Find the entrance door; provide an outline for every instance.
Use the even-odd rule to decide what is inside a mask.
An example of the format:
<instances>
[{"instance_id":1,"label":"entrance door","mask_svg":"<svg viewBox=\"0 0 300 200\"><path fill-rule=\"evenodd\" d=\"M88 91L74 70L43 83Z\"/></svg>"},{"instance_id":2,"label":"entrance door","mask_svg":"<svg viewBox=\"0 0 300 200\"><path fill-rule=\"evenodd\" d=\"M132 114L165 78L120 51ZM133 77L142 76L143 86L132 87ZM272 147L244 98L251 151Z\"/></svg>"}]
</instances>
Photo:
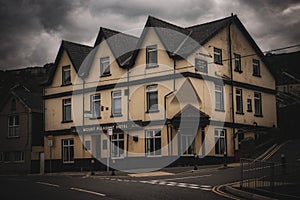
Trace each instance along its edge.
<instances>
[{"instance_id":1,"label":"entrance door","mask_svg":"<svg viewBox=\"0 0 300 200\"><path fill-rule=\"evenodd\" d=\"M195 139L193 135L189 135L183 134L181 136L181 154L184 155L194 155L195 151L195 144L194 139Z\"/></svg>"}]
</instances>

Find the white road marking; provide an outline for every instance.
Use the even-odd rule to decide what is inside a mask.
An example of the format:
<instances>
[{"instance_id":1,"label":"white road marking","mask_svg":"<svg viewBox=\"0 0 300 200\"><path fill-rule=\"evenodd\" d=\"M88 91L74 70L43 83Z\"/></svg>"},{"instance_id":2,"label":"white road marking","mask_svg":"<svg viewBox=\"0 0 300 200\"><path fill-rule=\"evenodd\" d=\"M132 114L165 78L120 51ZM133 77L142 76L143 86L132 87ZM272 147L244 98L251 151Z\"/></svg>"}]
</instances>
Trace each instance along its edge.
<instances>
[{"instance_id":1,"label":"white road marking","mask_svg":"<svg viewBox=\"0 0 300 200\"><path fill-rule=\"evenodd\" d=\"M107 195L100 193L92 191L82 189L78 188L71 188L69 189L74 190L87 193L96 195L100 196L104 196L103 197Z\"/></svg>"},{"instance_id":2,"label":"white road marking","mask_svg":"<svg viewBox=\"0 0 300 200\"><path fill-rule=\"evenodd\" d=\"M59 185L49 183L45 182L37 182L35 183L40 184L54 187L59 187Z\"/></svg>"},{"instance_id":3,"label":"white road marking","mask_svg":"<svg viewBox=\"0 0 300 200\"><path fill-rule=\"evenodd\" d=\"M208 174L208 175L195 176L185 177L174 178L166 179L159 179L162 180L175 180L190 179L199 178L212 176L212 174Z\"/></svg>"}]
</instances>

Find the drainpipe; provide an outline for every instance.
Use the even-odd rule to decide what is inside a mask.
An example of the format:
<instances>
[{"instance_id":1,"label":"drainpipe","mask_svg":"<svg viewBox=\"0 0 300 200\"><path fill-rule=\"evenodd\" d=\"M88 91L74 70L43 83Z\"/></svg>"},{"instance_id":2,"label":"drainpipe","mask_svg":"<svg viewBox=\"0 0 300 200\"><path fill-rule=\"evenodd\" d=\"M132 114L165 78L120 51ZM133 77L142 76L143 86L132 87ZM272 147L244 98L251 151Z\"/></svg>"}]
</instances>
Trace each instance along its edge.
<instances>
[{"instance_id":1,"label":"drainpipe","mask_svg":"<svg viewBox=\"0 0 300 200\"><path fill-rule=\"evenodd\" d=\"M235 121L234 104L234 96L233 91L234 93L233 82L233 74L232 57L232 50L231 33L231 22L228 27L228 39L229 57L230 74L230 78L231 94L231 110L233 129L233 149L235 154L235 137L236 139L235 130ZM231 14L231 20L233 20L233 14ZM228 156L228 153L227 154Z\"/></svg>"},{"instance_id":2,"label":"drainpipe","mask_svg":"<svg viewBox=\"0 0 300 200\"><path fill-rule=\"evenodd\" d=\"M130 99L129 94L129 72L130 74L129 69L129 67L127 67L127 122L129 122L129 116L130 118L129 110L130 108L129 103ZM126 157L128 157L129 139L129 132L130 132L128 129L127 133L126 148Z\"/></svg>"}]
</instances>

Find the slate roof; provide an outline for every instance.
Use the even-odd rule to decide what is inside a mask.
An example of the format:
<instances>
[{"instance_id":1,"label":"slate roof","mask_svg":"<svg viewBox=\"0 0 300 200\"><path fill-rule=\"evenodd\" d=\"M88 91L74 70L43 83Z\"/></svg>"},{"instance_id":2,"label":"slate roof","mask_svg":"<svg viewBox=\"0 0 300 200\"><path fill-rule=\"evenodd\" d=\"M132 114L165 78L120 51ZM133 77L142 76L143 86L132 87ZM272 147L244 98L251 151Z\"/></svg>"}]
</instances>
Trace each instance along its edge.
<instances>
[{"instance_id":1,"label":"slate roof","mask_svg":"<svg viewBox=\"0 0 300 200\"><path fill-rule=\"evenodd\" d=\"M276 83L276 85L283 85L287 84L300 83L300 82L296 80L296 79L300 80L300 51L296 51L296 52L285 53L279 54L268 54L266 55L266 59L269 64L271 70L275 77ZM291 75L296 78L293 78L288 75Z\"/></svg>"}]
</instances>

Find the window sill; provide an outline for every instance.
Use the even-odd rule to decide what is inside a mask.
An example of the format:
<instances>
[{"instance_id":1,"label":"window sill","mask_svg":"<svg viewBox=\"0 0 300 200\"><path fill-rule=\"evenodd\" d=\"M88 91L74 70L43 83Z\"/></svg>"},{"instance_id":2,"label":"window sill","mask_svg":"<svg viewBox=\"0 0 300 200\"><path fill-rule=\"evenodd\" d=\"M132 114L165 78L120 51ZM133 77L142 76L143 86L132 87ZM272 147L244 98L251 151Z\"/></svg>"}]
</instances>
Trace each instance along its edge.
<instances>
[{"instance_id":1,"label":"window sill","mask_svg":"<svg viewBox=\"0 0 300 200\"><path fill-rule=\"evenodd\" d=\"M100 117L93 117L89 118L89 120L97 120L102 118Z\"/></svg>"},{"instance_id":2,"label":"window sill","mask_svg":"<svg viewBox=\"0 0 300 200\"><path fill-rule=\"evenodd\" d=\"M62 84L61 87L68 86L72 85L72 83L68 83L66 84Z\"/></svg>"},{"instance_id":3,"label":"window sill","mask_svg":"<svg viewBox=\"0 0 300 200\"><path fill-rule=\"evenodd\" d=\"M109 74L103 74L99 76L101 77L106 77L111 76L110 72Z\"/></svg>"},{"instance_id":4,"label":"window sill","mask_svg":"<svg viewBox=\"0 0 300 200\"><path fill-rule=\"evenodd\" d=\"M158 110L150 110L146 111L146 113L157 113L161 111Z\"/></svg>"},{"instance_id":5,"label":"window sill","mask_svg":"<svg viewBox=\"0 0 300 200\"><path fill-rule=\"evenodd\" d=\"M251 74L255 77L261 78L261 75Z\"/></svg>"},{"instance_id":6,"label":"window sill","mask_svg":"<svg viewBox=\"0 0 300 200\"><path fill-rule=\"evenodd\" d=\"M69 120L65 121L61 121L61 123L70 123L74 121L72 120Z\"/></svg>"},{"instance_id":7,"label":"window sill","mask_svg":"<svg viewBox=\"0 0 300 200\"><path fill-rule=\"evenodd\" d=\"M223 109L215 109L215 111L221 112L225 112L225 110Z\"/></svg>"},{"instance_id":8,"label":"window sill","mask_svg":"<svg viewBox=\"0 0 300 200\"><path fill-rule=\"evenodd\" d=\"M258 115L259 114L254 114L255 117L263 117L263 115L262 114Z\"/></svg>"},{"instance_id":9,"label":"window sill","mask_svg":"<svg viewBox=\"0 0 300 200\"><path fill-rule=\"evenodd\" d=\"M7 139L15 139L20 138L20 136L7 136Z\"/></svg>"},{"instance_id":10,"label":"window sill","mask_svg":"<svg viewBox=\"0 0 300 200\"><path fill-rule=\"evenodd\" d=\"M148 65L147 63L146 68L146 69L150 69L159 67L159 65Z\"/></svg>"},{"instance_id":11,"label":"window sill","mask_svg":"<svg viewBox=\"0 0 300 200\"><path fill-rule=\"evenodd\" d=\"M120 114L113 114L109 117L113 118L118 117L122 117L124 115Z\"/></svg>"},{"instance_id":12,"label":"window sill","mask_svg":"<svg viewBox=\"0 0 300 200\"><path fill-rule=\"evenodd\" d=\"M244 72L243 71L238 69L234 69L234 71L240 73L240 74Z\"/></svg>"},{"instance_id":13,"label":"window sill","mask_svg":"<svg viewBox=\"0 0 300 200\"><path fill-rule=\"evenodd\" d=\"M245 114L242 112L236 112L236 114L243 115Z\"/></svg>"},{"instance_id":14,"label":"window sill","mask_svg":"<svg viewBox=\"0 0 300 200\"><path fill-rule=\"evenodd\" d=\"M247 112L252 112L252 110L247 110Z\"/></svg>"},{"instance_id":15,"label":"window sill","mask_svg":"<svg viewBox=\"0 0 300 200\"><path fill-rule=\"evenodd\" d=\"M223 63L218 62L214 62L214 63L219 65L223 65Z\"/></svg>"}]
</instances>

